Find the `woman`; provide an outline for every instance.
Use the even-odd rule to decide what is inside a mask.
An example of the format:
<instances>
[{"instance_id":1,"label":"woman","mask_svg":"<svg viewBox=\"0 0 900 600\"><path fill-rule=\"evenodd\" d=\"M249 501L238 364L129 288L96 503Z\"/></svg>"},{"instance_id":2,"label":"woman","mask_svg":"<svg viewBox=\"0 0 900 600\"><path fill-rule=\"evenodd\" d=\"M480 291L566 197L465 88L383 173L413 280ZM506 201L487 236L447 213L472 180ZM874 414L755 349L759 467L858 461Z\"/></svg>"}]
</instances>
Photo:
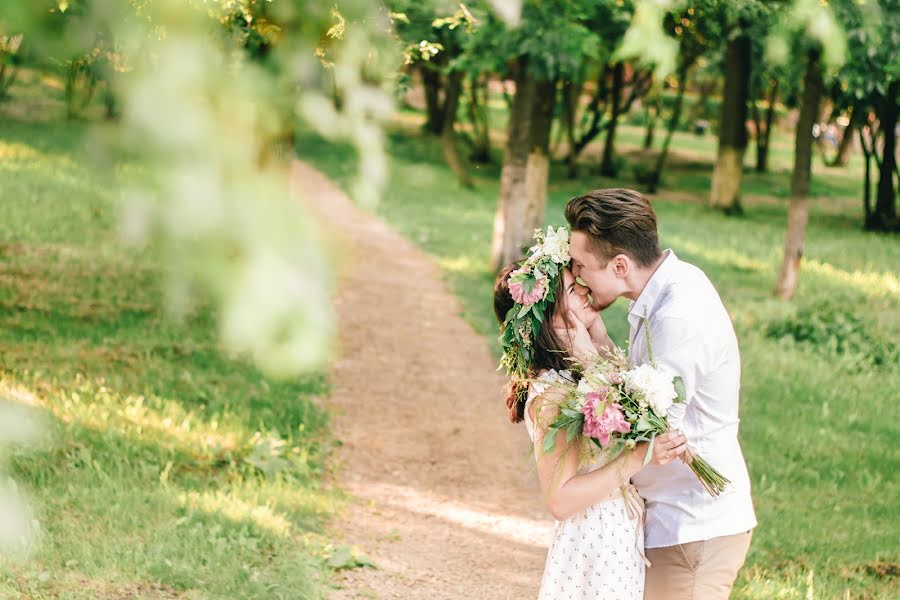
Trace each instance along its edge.
<instances>
[{"instance_id":1,"label":"woman","mask_svg":"<svg viewBox=\"0 0 900 600\"><path fill-rule=\"evenodd\" d=\"M503 269L494 287L494 310L503 326L504 363L513 376L507 404L512 422L524 421L533 441L540 487L548 509L557 521L542 580L539 598L642 599L645 564L641 523L642 504L629 479L642 468L647 446L642 443L609 462L598 456L590 466L579 468L582 449L577 438L573 444L567 444L564 436L558 436L553 452L543 452L543 425L550 422L567 386L576 385L577 376L567 368L571 359L612 348L598 310L592 307L586 288L578 284L562 259L557 270L549 263L539 244L526 261ZM651 463L664 464L685 451L686 439L675 431L656 438ZM520 286L524 273L538 276L536 284ZM519 318L527 306L534 316ZM515 327L518 335L511 334L509 327Z\"/></svg>"}]
</instances>

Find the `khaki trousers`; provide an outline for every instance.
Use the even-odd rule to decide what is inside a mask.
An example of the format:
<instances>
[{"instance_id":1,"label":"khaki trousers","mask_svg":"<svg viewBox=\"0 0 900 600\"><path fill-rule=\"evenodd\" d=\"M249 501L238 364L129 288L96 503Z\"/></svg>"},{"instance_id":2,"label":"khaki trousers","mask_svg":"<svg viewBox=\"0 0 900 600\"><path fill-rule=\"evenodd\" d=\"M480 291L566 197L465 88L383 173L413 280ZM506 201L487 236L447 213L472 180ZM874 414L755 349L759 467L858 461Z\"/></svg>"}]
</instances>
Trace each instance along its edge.
<instances>
[{"instance_id":1,"label":"khaki trousers","mask_svg":"<svg viewBox=\"0 0 900 600\"><path fill-rule=\"evenodd\" d=\"M652 566L647 569L644 600L727 600L738 572L744 562L751 541L752 531L667 547L645 549L645 553Z\"/></svg>"}]
</instances>

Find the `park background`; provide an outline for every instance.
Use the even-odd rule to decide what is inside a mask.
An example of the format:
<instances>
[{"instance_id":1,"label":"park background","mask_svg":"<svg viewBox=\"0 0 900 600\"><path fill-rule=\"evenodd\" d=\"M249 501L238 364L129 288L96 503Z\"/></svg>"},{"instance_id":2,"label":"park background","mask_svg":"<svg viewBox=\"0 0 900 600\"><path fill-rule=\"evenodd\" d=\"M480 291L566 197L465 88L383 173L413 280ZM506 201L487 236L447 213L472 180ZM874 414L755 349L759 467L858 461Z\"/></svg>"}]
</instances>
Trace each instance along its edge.
<instances>
[{"instance_id":1,"label":"park background","mask_svg":"<svg viewBox=\"0 0 900 600\"><path fill-rule=\"evenodd\" d=\"M517 597L537 594L548 523L527 463L525 431L506 422L490 294L496 268L518 257L535 227L561 223L566 200L589 189L624 185L647 192L658 214L662 243L708 273L733 318L743 358L741 441L750 471L759 526L734 598L889 598L898 596L898 418L900 303L896 144L900 91L900 9L895 1L677 1L373 2L96 0L0 3L0 363L5 476L0 596L12 598L120 598ZM622 302L603 314L615 340L628 335Z\"/></svg>"}]
</instances>

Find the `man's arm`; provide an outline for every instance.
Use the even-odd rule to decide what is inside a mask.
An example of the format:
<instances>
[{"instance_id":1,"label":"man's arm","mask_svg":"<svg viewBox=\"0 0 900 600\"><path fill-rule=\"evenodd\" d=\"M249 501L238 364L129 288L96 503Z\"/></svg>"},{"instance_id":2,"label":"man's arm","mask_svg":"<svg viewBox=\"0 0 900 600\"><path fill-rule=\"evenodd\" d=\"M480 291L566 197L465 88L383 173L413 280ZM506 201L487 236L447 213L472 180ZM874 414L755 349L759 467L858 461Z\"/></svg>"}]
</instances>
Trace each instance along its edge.
<instances>
[{"instance_id":1,"label":"man's arm","mask_svg":"<svg viewBox=\"0 0 900 600\"><path fill-rule=\"evenodd\" d=\"M668 419L671 426L677 429L683 419L687 407L694 398L697 388L703 377L702 365L706 359L706 349L695 325L682 318L668 316L661 319L651 326L649 354L658 367L682 379L685 390L684 401L672 405L669 410Z\"/></svg>"}]
</instances>

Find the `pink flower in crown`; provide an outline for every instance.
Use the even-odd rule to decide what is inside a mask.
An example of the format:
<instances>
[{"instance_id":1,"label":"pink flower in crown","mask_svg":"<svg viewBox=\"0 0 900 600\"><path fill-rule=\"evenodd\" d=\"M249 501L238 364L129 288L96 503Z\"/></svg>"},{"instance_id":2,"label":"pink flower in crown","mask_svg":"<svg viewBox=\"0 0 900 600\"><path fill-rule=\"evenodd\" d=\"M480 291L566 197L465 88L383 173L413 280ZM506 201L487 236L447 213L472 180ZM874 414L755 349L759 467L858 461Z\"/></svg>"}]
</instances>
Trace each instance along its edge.
<instances>
[{"instance_id":1,"label":"pink flower in crown","mask_svg":"<svg viewBox=\"0 0 900 600\"><path fill-rule=\"evenodd\" d=\"M583 431L584 435L597 439L604 448L609 444L611 434L616 432L625 433L631 430L631 426L625 418L621 405L614 403L606 403L610 390L602 387L598 392L591 392L585 395L586 400L580 411L585 415Z\"/></svg>"},{"instance_id":2,"label":"pink flower in crown","mask_svg":"<svg viewBox=\"0 0 900 600\"><path fill-rule=\"evenodd\" d=\"M534 286L530 292L526 291L524 282L520 281L510 282L508 287L510 294L514 301L524 306L532 305L543 299L546 292L546 280L539 271L535 271L536 279ZM517 270L512 273L510 277L513 277L523 271Z\"/></svg>"}]
</instances>

